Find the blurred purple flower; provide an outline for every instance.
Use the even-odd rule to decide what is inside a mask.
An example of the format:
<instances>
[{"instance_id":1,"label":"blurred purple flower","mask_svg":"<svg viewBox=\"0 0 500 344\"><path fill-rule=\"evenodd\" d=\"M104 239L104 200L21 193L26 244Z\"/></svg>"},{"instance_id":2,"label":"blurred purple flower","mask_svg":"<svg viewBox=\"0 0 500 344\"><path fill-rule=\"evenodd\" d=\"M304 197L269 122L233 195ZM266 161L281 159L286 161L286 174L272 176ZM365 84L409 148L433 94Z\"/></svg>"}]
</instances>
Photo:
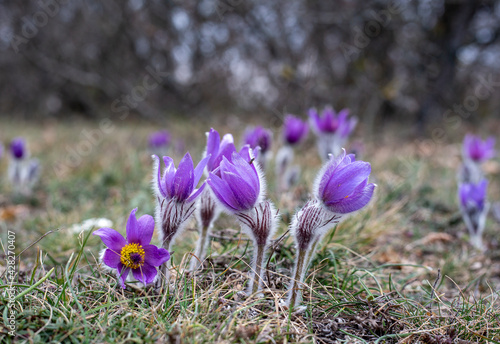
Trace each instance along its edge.
<instances>
[{"instance_id":1,"label":"blurred purple flower","mask_svg":"<svg viewBox=\"0 0 500 344\"><path fill-rule=\"evenodd\" d=\"M162 148L167 146L170 144L171 138L169 132L166 130L162 130L150 134L149 139L149 144L150 148L155 149Z\"/></svg>"},{"instance_id":2,"label":"blurred purple flower","mask_svg":"<svg viewBox=\"0 0 500 344\"><path fill-rule=\"evenodd\" d=\"M253 149L260 147L261 153L264 154L270 150L272 142L272 134L269 130L259 126L256 127L247 129L244 134L244 143L249 145Z\"/></svg>"},{"instance_id":3,"label":"blurred purple flower","mask_svg":"<svg viewBox=\"0 0 500 344\"><path fill-rule=\"evenodd\" d=\"M488 182L485 178L477 184L464 183L459 185L459 197L462 207L466 209L476 209L480 211L484 209L486 197Z\"/></svg>"},{"instance_id":4,"label":"blurred purple flower","mask_svg":"<svg viewBox=\"0 0 500 344\"><path fill-rule=\"evenodd\" d=\"M312 127L317 134L322 133L328 133L332 134L336 133L343 137L349 136L355 127L357 123L357 119L353 117L348 120L349 110L347 109L342 109L337 113L330 107L325 107L320 117L318 112L315 108L311 108L308 113Z\"/></svg>"},{"instance_id":5,"label":"blurred purple flower","mask_svg":"<svg viewBox=\"0 0 500 344\"><path fill-rule=\"evenodd\" d=\"M109 228L101 228L92 234L99 236L107 248L103 253L101 259L104 264L112 269L116 269L122 288L125 288L125 282L131 270L135 279L139 280L145 285L153 282L157 275L157 268L169 260L170 256L169 252L163 248L159 248L150 244L153 235L155 223L153 217L149 215L144 215L137 220L136 215L137 207L130 214L126 227L127 238L125 239L120 233L113 229Z\"/></svg>"},{"instance_id":6,"label":"blurred purple flower","mask_svg":"<svg viewBox=\"0 0 500 344\"><path fill-rule=\"evenodd\" d=\"M482 236L485 227L486 219L490 206L486 199L488 182L485 178L476 184L472 183L463 183L459 184L458 195L462 216L469 232L470 242L473 246L480 250L484 250L485 246L483 245Z\"/></svg>"},{"instance_id":7,"label":"blurred purple flower","mask_svg":"<svg viewBox=\"0 0 500 344\"><path fill-rule=\"evenodd\" d=\"M495 139L492 137L490 137L484 141L480 137L469 134L467 134L464 139L463 146L463 153L465 158L473 161L476 163L481 163L495 156L495 148L494 150L495 143Z\"/></svg>"},{"instance_id":8,"label":"blurred purple flower","mask_svg":"<svg viewBox=\"0 0 500 344\"><path fill-rule=\"evenodd\" d=\"M371 199L376 185L368 182L368 178L371 172L371 167L369 163L362 161L355 161L354 154L346 155L345 150L336 158L331 157L329 161L324 165L316 180L313 193L323 204L329 211L338 214L344 214L356 211L366 206Z\"/></svg>"},{"instance_id":9,"label":"blurred purple flower","mask_svg":"<svg viewBox=\"0 0 500 344\"><path fill-rule=\"evenodd\" d=\"M26 146L25 141L22 137L17 137L12 140L10 145L10 149L12 157L19 160L24 158L27 154L26 153Z\"/></svg>"},{"instance_id":10,"label":"blurred purple flower","mask_svg":"<svg viewBox=\"0 0 500 344\"><path fill-rule=\"evenodd\" d=\"M285 116L283 130L284 138L287 144L293 145L298 143L306 137L308 133L309 127L307 122L303 121L299 118L290 114Z\"/></svg>"}]
</instances>

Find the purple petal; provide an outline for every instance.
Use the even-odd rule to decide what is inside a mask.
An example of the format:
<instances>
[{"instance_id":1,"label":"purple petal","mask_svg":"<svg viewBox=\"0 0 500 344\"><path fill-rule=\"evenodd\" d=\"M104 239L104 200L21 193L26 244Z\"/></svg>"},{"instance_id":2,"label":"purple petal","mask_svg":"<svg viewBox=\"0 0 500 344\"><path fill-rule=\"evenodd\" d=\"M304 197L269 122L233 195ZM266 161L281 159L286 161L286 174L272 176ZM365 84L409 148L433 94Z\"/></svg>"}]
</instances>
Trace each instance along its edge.
<instances>
[{"instance_id":1,"label":"purple petal","mask_svg":"<svg viewBox=\"0 0 500 344\"><path fill-rule=\"evenodd\" d=\"M238 210L238 206L232 191L226 183L219 177L213 173L210 173L209 178L207 182L211 188L214 194L217 198L223 205L231 210Z\"/></svg>"},{"instance_id":2,"label":"purple petal","mask_svg":"<svg viewBox=\"0 0 500 344\"><path fill-rule=\"evenodd\" d=\"M200 188L194 190L192 194L191 194L187 200L187 202L191 202L195 200L203 191L206 186L206 182L204 182L200 187Z\"/></svg>"},{"instance_id":3,"label":"purple petal","mask_svg":"<svg viewBox=\"0 0 500 344\"><path fill-rule=\"evenodd\" d=\"M174 195L174 179L176 172L176 170L174 162L172 158L165 156L163 158L164 163L166 167L163 178L163 180L165 187L166 193L171 199Z\"/></svg>"},{"instance_id":4,"label":"purple petal","mask_svg":"<svg viewBox=\"0 0 500 344\"><path fill-rule=\"evenodd\" d=\"M325 188L322 198L325 202L331 202L343 199L352 194L355 188L365 180L370 175L371 167L369 163L361 161L357 161L346 166L339 170L334 174Z\"/></svg>"},{"instance_id":5,"label":"purple petal","mask_svg":"<svg viewBox=\"0 0 500 344\"><path fill-rule=\"evenodd\" d=\"M94 231L93 235L99 236L105 245L112 250L116 252L121 252L121 249L128 243L125 239L120 233L113 229L109 228L101 228L95 231Z\"/></svg>"},{"instance_id":6,"label":"purple petal","mask_svg":"<svg viewBox=\"0 0 500 344\"><path fill-rule=\"evenodd\" d=\"M258 198L258 191L257 191L239 175L229 172L223 171L221 174L223 179L227 184L232 189L234 197L238 205L238 210L247 210L252 208L255 204Z\"/></svg>"},{"instance_id":7,"label":"purple petal","mask_svg":"<svg viewBox=\"0 0 500 344\"><path fill-rule=\"evenodd\" d=\"M152 155L153 159L155 160L155 164L154 169L158 170L157 171L157 187L160 194L164 197L168 196L165 188L165 184L161 177L161 165L159 157L155 155Z\"/></svg>"},{"instance_id":8,"label":"purple petal","mask_svg":"<svg viewBox=\"0 0 500 344\"><path fill-rule=\"evenodd\" d=\"M375 188L375 184L367 184L362 190L358 190L355 194L344 199L339 201L326 204L327 208L331 211L335 213L344 214L356 211L362 208L368 204L372 197Z\"/></svg>"},{"instance_id":9,"label":"purple petal","mask_svg":"<svg viewBox=\"0 0 500 344\"><path fill-rule=\"evenodd\" d=\"M125 282L129 274L130 270L130 268L125 267L121 262L118 266L118 275L120 283L122 288L125 288Z\"/></svg>"},{"instance_id":10,"label":"purple petal","mask_svg":"<svg viewBox=\"0 0 500 344\"><path fill-rule=\"evenodd\" d=\"M318 190L319 195L315 195L321 199L324 192L326 186L332 178L337 169L341 164L344 165L344 160L346 160L346 153L344 149L341 154L335 158L331 158L322 168L319 174L322 175L319 185Z\"/></svg>"},{"instance_id":11,"label":"purple petal","mask_svg":"<svg viewBox=\"0 0 500 344\"><path fill-rule=\"evenodd\" d=\"M238 154L234 153L232 157L232 161L230 163L226 158L221 164L221 170L224 172L229 172L238 175L250 185L254 190L257 195L260 191L260 182L258 174L255 166L252 164L256 163L254 161L251 165L243 158ZM228 185L233 185L229 183Z\"/></svg>"},{"instance_id":12,"label":"purple petal","mask_svg":"<svg viewBox=\"0 0 500 344\"><path fill-rule=\"evenodd\" d=\"M137 210L137 208L136 208L131 211L126 225L127 241L130 243L136 243L140 244L141 242L141 234L139 230L139 225L135 215Z\"/></svg>"},{"instance_id":13,"label":"purple petal","mask_svg":"<svg viewBox=\"0 0 500 344\"><path fill-rule=\"evenodd\" d=\"M150 215L146 214L142 216L141 216L138 221L139 242L142 246L149 245L152 239L154 232L155 223L154 218Z\"/></svg>"},{"instance_id":14,"label":"purple petal","mask_svg":"<svg viewBox=\"0 0 500 344\"><path fill-rule=\"evenodd\" d=\"M146 285L153 282L157 274L157 269L149 264L145 263L143 266L137 269L132 270L134 278Z\"/></svg>"},{"instance_id":15,"label":"purple petal","mask_svg":"<svg viewBox=\"0 0 500 344\"><path fill-rule=\"evenodd\" d=\"M194 174L193 187L197 186L198 183L208 162L211 157L211 155L208 155L200 161L194 171Z\"/></svg>"},{"instance_id":16,"label":"purple petal","mask_svg":"<svg viewBox=\"0 0 500 344\"><path fill-rule=\"evenodd\" d=\"M191 193L193 189L194 173L194 168L192 159L189 153L186 154L181 161L175 175L173 189L174 191L173 196L176 197L179 202L183 202L188 198Z\"/></svg>"},{"instance_id":17,"label":"purple petal","mask_svg":"<svg viewBox=\"0 0 500 344\"><path fill-rule=\"evenodd\" d=\"M120 263L121 259L120 255L120 251L117 252L110 249L106 249L103 256L103 260L104 264L111 268L117 268Z\"/></svg>"},{"instance_id":18,"label":"purple petal","mask_svg":"<svg viewBox=\"0 0 500 344\"><path fill-rule=\"evenodd\" d=\"M170 255L168 251L167 250L163 248L159 248L154 245L145 245L147 246L143 246L143 248L145 252L145 263L149 264L153 266L159 266L166 262L170 259Z\"/></svg>"},{"instance_id":19,"label":"purple petal","mask_svg":"<svg viewBox=\"0 0 500 344\"><path fill-rule=\"evenodd\" d=\"M226 157L229 161L231 158L233 153L237 152L236 151L234 144L228 144L223 147L221 145L221 148L218 155L214 161L212 167L212 171L219 166L224 157Z\"/></svg>"},{"instance_id":20,"label":"purple petal","mask_svg":"<svg viewBox=\"0 0 500 344\"><path fill-rule=\"evenodd\" d=\"M211 157L207 165L208 170L211 171L213 168L214 163L213 163L217 156L219 151L220 141L220 136L218 132L212 128L211 128L209 133L207 135L207 141L206 156L211 155Z\"/></svg>"}]
</instances>

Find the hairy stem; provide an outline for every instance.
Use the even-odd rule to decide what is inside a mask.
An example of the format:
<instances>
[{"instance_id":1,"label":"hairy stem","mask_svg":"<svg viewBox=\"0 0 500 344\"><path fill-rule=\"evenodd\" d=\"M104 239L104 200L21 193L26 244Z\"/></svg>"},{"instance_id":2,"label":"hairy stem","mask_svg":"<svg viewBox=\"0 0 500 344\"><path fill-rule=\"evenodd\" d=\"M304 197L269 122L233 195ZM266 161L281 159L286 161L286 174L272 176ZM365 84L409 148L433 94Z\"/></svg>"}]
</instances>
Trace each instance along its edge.
<instances>
[{"instance_id":1,"label":"hairy stem","mask_svg":"<svg viewBox=\"0 0 500 344\"><path fill-rule=\"evenodd\" d=\"M210 228L208 227L203 226L201 230L199 238L197 242L197 246L195 250L194 255L191 259L190 266L190 271L194 271L194 270L198 269L201 264L201 263L205 258L205 256L209 242L209 238Z\"/></svg>"},{"instance_id":2,"label":"hairy stem","mask_svg":"<svg viewBox=\"0 0 500 344\"><path fill-rule=\"evenodd\" d=\"M294 275L290 284L289 290L289 294L287 303L290 309L293 309L296 304L300 302L301 296L301 285L302 285L307 261L306 257L310 256L306 250L298 249L297 258L296 262Z\"/></svg>"},{"instance_id":3,"label":"hairy stem","mask_svg":"<svg viewBox=\"0 0 500 344\"><path fill-rule=\"evenodd\" d=\"M252 269L253 271L253 275L250 283L249 290L251 294L255 293L260 290L263 282L262 276L264 257L265 249L265 245L255 245L255 251L254 253L255 257L254 262Z\"/></svg>"}]
</instances>

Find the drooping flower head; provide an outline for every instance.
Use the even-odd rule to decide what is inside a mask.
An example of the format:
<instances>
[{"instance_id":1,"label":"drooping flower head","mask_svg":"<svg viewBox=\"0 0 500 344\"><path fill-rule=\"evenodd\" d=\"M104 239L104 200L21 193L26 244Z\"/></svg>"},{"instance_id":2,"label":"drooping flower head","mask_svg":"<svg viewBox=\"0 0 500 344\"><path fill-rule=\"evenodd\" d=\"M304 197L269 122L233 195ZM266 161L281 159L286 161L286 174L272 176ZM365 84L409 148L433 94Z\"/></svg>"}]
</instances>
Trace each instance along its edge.
<instances>
[{"instance_id":1,"label":"drooping flower head","mask_svg":"<svg viewBox=\"0 0 500 344\"><path fill-rule=\"evenodd\" d=\"M114 229L108 228L101 228L92 234L99 236L107 248L104 252L101 258L104 264L112 269L116 269L122 288L125 288L125 281L131 271L134 277L145 285L153 282L157 275L157 267L169 260L170 256L169 252L163 248L159 248L150 244L154 230L154 220L152 216L148 215L144 215L137 220L135 215L137 208L130 213L126 228L126 239Z\"/></svg>"},{"instance_id":2,"label":"drooping flower head","mask_svg":"<svg viewBox=\"0 0 500 344\"><path fill-rule=\"evenodd\" d=\"M488 181L485 179L476 184L470 183L464 183L459 185L459 197L461 205L464 209L476 209L480 211L484 209L487 191Z\"/></svg>"},{"instance_id":3,"label":"drooping flower head","mask_svg":"<svg viewBox=\"0 0 500 344\"><path fill-rule=\"evenodd\" d=\"M286 143L293 145L298 143L307 137L308 132L309 128L307 122L303 121L299 118L290 114L285 116L284 122L283 133L284 138Z\"/></svg>"},{"instance_id":4,"label":"drooping flower head","mask_svg":"<svg viewBox=\"0 0 500 344\"><path fill-rule=\"evenodd\" d=\"M308 113L312 127L317 134L324 133L337 134L344 138L349 136L354 129L357 123L357 119L353 117L348 119L349 109L343 109L336 113L333 108L329 107L325 107L320 117L318 112L315 108L311 108Z\"/></svg>"},{"instance_id":5,"label":"drooping flower head","mask_svg":"<svg viewBox=\"0 0 500 344\"><path fill-rule=\"evenodd\" d=\"M207 134L207 140L206 155L211 155L206 167L208 172L211 172L219 166L223 159L223 157L230 159L232 155L236 150L233 137L231 134L225 134L221 142L220 137L218 132L212 128Z\"/></svg>"},{"instance_id":6,"label":"drooping flower head","mask_svg":"<svg viewBox=\"0 0 500 344\"><path fill-rule=\"evenodd\" d=\"M205 183L198 189L195 189L203 173L203 171L210 157L210 154L200 161L200 162L195 169L193 163L190 153L186 153L176 170L173 159L169 157L162 157L166 168L162 178L161 174L160 161L157 155L153 155L153 159L156 161L155 168L157 178L154 178L155 182L155 191L159 197L170 199L174 199L178 202L190 202L195 200L196 198L203 190Z\"/></svg>"},{"instance_id":7,"label":"drooping flower head","mask_svg":"<svg viewBox=\"0 0 500 344\"><path fill-rule=\"evenodd\" d=\"M363 161L356 161L353 154L346 155L345 150L336 158L330 157L330 159L323 167L320 171L316 180L313 192L314 196L330 211L337 214L344 214L356 211L366 206L371 199L373 195L375 184L368 182L368 178L371 172L371 165Z\"/></svg>"},{"instance_id":8,"label":"drooping flower head","mask_svg":"<svg viewBox=\"0 0 500 344\"><path fill-rule=\"evenodd\" d=\"M166 130L160 130L162 131L153 132L149 137L149 144L150 148L155 149L162 148L167 146L170 144L171 138L169 132Z\"/></svg>"},{"instance_id":9,"label":"drooping flower head","mask_svg":"<svg viewBox=\"0 0 500 344\"><path fill-rule=\"evenodd\" d=\"M254 157L249 146L246 145L239 153L233 152L230 159L224 156L218 168L209 174L209 178L207 181L216 197L225 208L232 212L245 211L254 208L258 202L262 200L265 188L263 180L257 166L254 162Z\"/></svg>"},{"instance_id":10,"label":"drooping flower head","mask_svg":"<svg viewBox=\"0 0 500 344\"><path fill-rule=\"evenodd\" d=\"M253 128L249 128L245 131L244 138L244 143L249 145L253 149L260 147L261 153L264 154L270 150L272 142L272 135L271 131L260 126Z\"/></svg>"},{"instance_id":11,"label":"drooping flower head","mask_svg":"<svg viewBox=\"0 0 500 344\"><path fill-rule=\"evenodd\" d=\"M481 163L495 156L495 148L494 150L495 143L495 139L492 137L490 137L484 141L480 137L469 134L468 133L465 137L463 144L463 154L465 158L473 161L476 163Z\"/></svg>"},{"instance_id":12,"label":"drooping flower head","mask_svg":"<svg viewBox=\"0 0 500 344\"><path fill-rule=\"evenodd\" d=\"M13 158L18 160L22 159L27 156L25 140L20 137L16 137L18 138L14 138L11 142L10 147L11 154Z\"/></svg>"}]
</instances>

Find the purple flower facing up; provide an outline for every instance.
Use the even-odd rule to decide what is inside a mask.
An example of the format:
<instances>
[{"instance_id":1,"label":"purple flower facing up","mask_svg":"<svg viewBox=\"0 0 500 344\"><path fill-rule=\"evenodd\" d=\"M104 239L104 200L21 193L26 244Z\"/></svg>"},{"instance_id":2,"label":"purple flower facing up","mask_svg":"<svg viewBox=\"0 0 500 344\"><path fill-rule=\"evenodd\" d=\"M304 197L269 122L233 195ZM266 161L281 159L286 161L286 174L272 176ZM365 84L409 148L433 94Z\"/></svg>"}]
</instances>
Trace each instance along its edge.
<instances>
[{"instance_id":1,"label":"purple flower facing up","mask_svg":"<svg viewBox=\"0 0 500 344\"><path fill-rule=\"evenodd\" d=\"M484 141L479 137L470 134L466 134L463 144L463 152L464 158L472 161L478 164L483 162L495 156L495 148L494 150L495 143L495 139L492 137L490 137Z\"/></svg>"},{"instance_id":2,"label":"purple flower facing up","mask_svg":"<svg viewBox=\"0 0 500 344\"><path fill-rule=\"evenodd\" d=\"M196 270L201 264L205 257L210 241L210 235L213 224L220 214L221 208L213 197L209 189L205 189L201 194L197 201L195 213L198 225L199 237L195 251L190 264L190 271ZM206 171L209 173L218 168L224 157L231 160L232 153L236 153L233 138L231 134L225 134L221 142L219 133L212 128L207 134L207 144L205 156L210 156L206 166Z\"/></svg>"},{"instance_id":3,"label":"purple flower facing up","mask_svg":"<svg viewBox=\"0 0 500 344\"><path fill-rule=\"evenodd\" d=\"M371 167L369 163L362 161L355 161L354 154L346 155L345 150L336 158L331 157L329 161L325 164L319 173L315 183L313 192L316 198L321 201L325 208L336 214L347 214L358 210L366 206L371 199L376 185L368 182L368 178L371 172Z\"/></svg>"},{"instance_id":4,"label":"purple flower facing up","mask_svg":"<svg viewBox=\"0 0 500 344\"><path fill-rule=\"evenodd\" d=\"M210 172L217 168L218 168L224 157L231 159L232 154L236 152L233 136L230 134L225 134L221 142L220 137L218 132L212 128L207 134L207 144L206 151L205 155L211 155L206 167L208 172Z\"/></svg>"},{"instance_id":5,"label":"purple flower facing up","mask_svg":"<svg viewBox=\"0 0 500 344\"><path fill-rule=\"evenodd\" d=\"M131 271L134 277L145 285L153 282L157 275L157 268L169 260L170 256L169 252L163 248L159 248L150 244L153 235L155 223L153 217L149 215L144 215L137 220L136 215L137 207L130 214L126 227L126 239L120 233L113 229L109 228L102 228L94 232L93 235L98 235L107 247L104 251L101 257L102 262L108 267L112 269L116 269L122 288L125 288L125 281Z\"/></svg>"},{"instance_id":6,"label":"purple flower facing up","mask_svg":"<svg viewBox=\"0 0 500 344\"><path fill-rule=\"evenodd\" d=\"M163 131L159 131L152 133L149 137L149 144L150 148L154 149L166 147L170 144L171 138L169 132L166 130L161 130Z\"/></svg>"},{"instance_id":7,"label":"purple flower facing up","mask_svg":"<svg viewBox=\"0 0 500 344\"><path fill-rule=\"evenodd\" d=\"M245 145L239 154L234 152L229 159L224 156L218 168L211 172L207 182L216 199L223 208L238 219L244 232L253 239L254 251L250 283L248 289L250 293L255 293L261 288L263 281L263 274L266 250L276 229L277 221L277 215L273 204L269 201L264 199L265 183L259 168L254 162L254 156L249 146Z\"/></svg>"},{"instance_id":8,"label":"purple flower facing up","mask_svg":"<svg viewBox=\"0 0 500 344\"><path fill-rule=\"evenodd\" d=\"M14 159L19 160L24 158L27 156L25 140L20 137L18 137L13 139L10 145L10 150L11 154Z\"/></svg>"},{"instance_id":9,"label":"purple flower facing up","mask_svg":"<svg viewBox=\"0 0 500 344\"><path fill-rule=\"evenodd\" d=\"M349 114L349 109L344 109L337 113L330 107L325 107L321 116L319 114L317 110L313 108L308 111L309 119L313 130L317 136L317 142L319 154L324 161L327 161L329 154L338 155L356 126L358 120L354 117L348 118Z\"/></svg>"},{"instance_id":10,"label":"purple flower facing up","mask_svg":"<svg viewBox=\"0 0 500 344\"><path fill-rule=\"evenodd\" d=\"M208 184L222 206L223 206L230 212L238 212L247 211L255 207L257 203L262 200L264 187L261 187L263 182L256 165L252 160L248 161L242 154L232 153L230 160L224 156L218 168L209 174ZM247 148L244 152L248 152Z\"/></svg>"},{"instance_id":11,"label":"purple flower facing up","mask_svg":"<svg viewBox=\"0 0 500 344\"><path fill-rule=\"evenodd\" d=\"M482 240L482 234L484 230L487 215L490 206L486 199L488 182L485 178L476 184L463 183L459 185L458 193L461 213L468 230L471 244L480 250L484 250L484 246Z\"/></svg>"},{"instance_id":12,"label":"purple flower facing up","mask_svg":"<svg viewBox=\"0 0 500 344\"><path fill-rule=\"evenodd\" d=\"M283 130L283 134L285 142L290 145L293 145L297 144L307 137L308 132L309 128L307 122L303 121L299 118L290 114L285 116Z\"/></svg>"},{"instance_id":13,"label":"purple flower facing up","mask_svg":"<svg viewBox=\"0 0 500 344\"><path fill-rule=\"evenodd\" d=\"M157 197L157 207L156 214L157 222L161 224L160 238L165 249L170 250L170 246L176 236L180 233L186 222L194 212L195 206L195 201L205 187L205 182L200 188L195 189L202 175L210 156L206 156L195 168L190 154L186 153L176 170L172 157L163 157L165 168L163 176L161 174L160 161L157 156L153 156L155 163L154 167L153 186L154 191Z\"/></svg>"},{"instance_id":14,"label":"purple flower facing up","mask_svg":"<svg viewBox=\"0 0 500 344\"><path fill-rule=\"evenodd\" d=\"M253 128L249 128L245 131L244 138L244 143L249 145L253 149L260 147L261 153L264 155L270 150L272 142L272 135L271 131L260 126Z\"/></svg>"}]
</instances>

